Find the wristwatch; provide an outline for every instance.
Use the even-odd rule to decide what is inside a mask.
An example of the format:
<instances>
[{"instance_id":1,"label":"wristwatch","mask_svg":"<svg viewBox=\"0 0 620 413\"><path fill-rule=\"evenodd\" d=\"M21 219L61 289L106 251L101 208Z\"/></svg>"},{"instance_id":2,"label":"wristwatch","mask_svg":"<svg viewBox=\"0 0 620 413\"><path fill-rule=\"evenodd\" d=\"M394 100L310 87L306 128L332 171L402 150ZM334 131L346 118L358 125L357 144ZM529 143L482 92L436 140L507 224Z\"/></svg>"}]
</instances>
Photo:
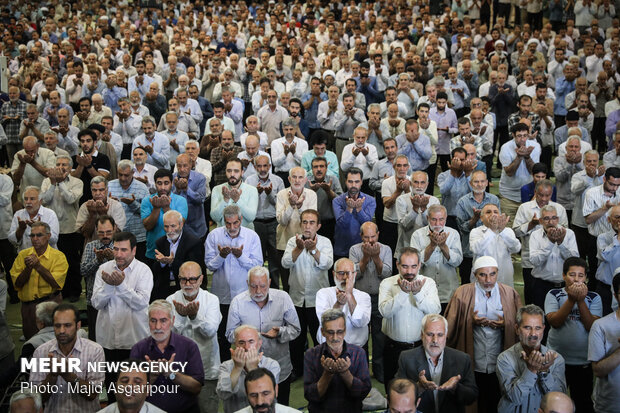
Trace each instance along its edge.
<instances>
[{"instance_id":1,"label":"wristwatch","mask_svg":"<svg viewBox=\"0 0 620 413\"><path fill-rule=\"evenodd\" d=\"M317 252L317 249L312 249L314 250L310 251L310 253L313 257Z\"/></svg>"},{"instance_id":2,"label":"wristwatch","mask_svg":"<svg viewBox=\"0 0 620 413\"><path fill-rule=\"evenodd\" d=\"M173 381L176 377L176 373L175 372L171 372L168 377L169 379L169 380Z\"/></svg>"}]
</instances>

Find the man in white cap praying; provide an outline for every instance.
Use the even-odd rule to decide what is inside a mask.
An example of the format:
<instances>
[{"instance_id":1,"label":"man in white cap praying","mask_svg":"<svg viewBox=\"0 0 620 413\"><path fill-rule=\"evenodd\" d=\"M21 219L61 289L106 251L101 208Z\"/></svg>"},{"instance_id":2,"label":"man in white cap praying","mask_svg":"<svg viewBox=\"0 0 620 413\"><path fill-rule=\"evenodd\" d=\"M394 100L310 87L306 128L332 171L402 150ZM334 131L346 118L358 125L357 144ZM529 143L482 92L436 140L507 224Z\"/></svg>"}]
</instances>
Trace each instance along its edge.
<instances>
[{"instance_id":1,"label":"man in white cap praying","mask_svg":"<svg viewBox=\"0 0 620 413\"><path fill-rule=\"evenodd\" d=\"M510 286L497 282L498 272L498 264L494 258L489 256L483 256L476 259L473 265L475 281L461 286L455 292L447 306L445 313L449 328L446 345L469 354L474 362L474 373L478 389L485 389L484 393L479 391L478 412L491 411L497 407L501 394L496 373L496 361L499 354L516 343L516 314L521 305L520 295Z\"/></svg>"}]
</instances>

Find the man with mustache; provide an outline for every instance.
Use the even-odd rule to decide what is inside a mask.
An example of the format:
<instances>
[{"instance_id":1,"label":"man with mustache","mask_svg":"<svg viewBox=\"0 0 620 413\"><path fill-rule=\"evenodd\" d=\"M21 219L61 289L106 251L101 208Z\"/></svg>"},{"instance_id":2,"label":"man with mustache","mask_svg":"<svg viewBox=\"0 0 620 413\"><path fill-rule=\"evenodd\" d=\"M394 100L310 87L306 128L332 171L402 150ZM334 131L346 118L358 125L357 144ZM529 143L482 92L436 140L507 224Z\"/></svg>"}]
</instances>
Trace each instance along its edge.
<instances>
[{"instance_id":1,"label":"man with mustache","mask_svg":"<svg viewBox=\"0 0 620 413\"><path fill-rule=\"evenodd\" d=\"M421 345L421 320L427 314L438 313L441 309L435 281L419 273L420 253L415 249L407 246L401 250L401 254L397 262L398 274L383 280L379 287L379 310L383 318L382 331L386 337L383 357L384 371L384 383L388 383L395 375L398 368L398 357L402 351Z\"/></svg>"},{"instance_id":2,"label":"man with mustache","mask_svg":"<svg viewBox=\"0 0 620 413\"><path fill-rule=\"evenodd\" d=\"M202 239L206 234L208 229L204 212L204 204L206 197L206 189L207 185L205 176L197 171L192 170L192 163L190 155L183 153L176 158L176 167L177 171L173 176L173 189L175 193L186 199L188 206L187 230L195 236Z\"/></svg>"},{"instance_id":3,"label":"man with mustache","mask_svg":"<svg viewBox=\"0 0 620 413\"><path fill-rule=\"evenodd\" d=\"M91 301L96 273L100 265L114 258L112 237L118 228L117 228L113 218L107 215L102 215L97 220L96 229L97 239L87 243L82 254L80 268L80 272L85 281L86 287L86 297L88 324L88 336L90 340L96 340L96 332L97 310L92 306Z\"/></svg>"},{"instance_id":4,"label":"man with mustache","mask_svg":"<svg viewBox=\"0 0 620 413\"><path fill-rule=\"evenodd\" d=\"M173 305L165 300L156 300L148 306L148 324L150 331L150 336L139 341L131 348L130 358L144 359L149 362L159 362L165 365L161 372L151 372L151 383L156 386L177 386L175 392L156 392L148 396L147 400L154 405L169 413L200 413L198 397L204 382L204 373L203 364L199 347L193 339L172 331L175 321L175 313ZM186 363L183 368L179 363Z\"/></svg>"},{"instance_id":5,"label":"man with mustache","mask_svg":"<svg viewBox=\"0 0 620 413\"><path fill-rule=\"evenodd\" d=\"M555 391L566 393L565 368L565 362L562 356L542 345L545 315L542 309L535 305L531 304L521 308L517 311L515 327L520 341L503 352L498 356L496 369L502 394L497 410L503 412L520 411L534 411L540 404L544 394Z\"/></svg>"},{"instance_id":6,"label":"man with mustache","mask_svg":"<svg viewBox=\"0 0 620 413\"><path fill-rule=\"evenodd\" d=\"M299 319L290 296L284 291L270 287L269 271L264 266L258 266L248 270L247 290L234 298L231 303L226 330L226 334L230 342L234 341L234 332L240 325L252 325L259 331L263 341L262 350L266 356L276 360L280 367L278 389L279 401L285 405L289 404L290 385L293 381L292 368L289 347L289 343L299 335L300 331Z\"/></svg>"},{"instance_id":7,"label":"man with mustache","mask_svg":"<svg viewBox=\"0 0 620 413\"><path fill-rule=\"evenodd\" d=\"M155 241L155 260L157 263L153 265L154 277L154 285L152 293L151 300L165 298L172 294L180 288L179 271L183 263L189 261L203 262L203 255L204 251L201 240L185 228L186 223L179 211L169 210L163 214L163 227L166 234Z\"/></svg>"},{"instance_id":8,"label":"man with mustache","mask_svg":"<svg viewBox=\"0 0 620 413\"><path fill-rule=\"evenodd\" d=\"M438 286L440 301L444 310L458 284L456 269L462 260L462 254L460 237L457 230L446 226L447 211L443 205L434 205L428 208L428 225L415 231L411 239L411 246L420 252L420 262L427 277L434 279Z\"/></svg>"},{"instance_id":9,"label":"man with mustache","mask_svg":"<svg viewBox=\"0 0 620 413\"><path fill-rule=\"evenodd\" d=\"M171 145L169 139L163 133L155 131L155 119L151 116L147 116L142 119L142 129L143 133L139 135L133 140L132 151L137 147L143 147L148 154L147 163L151 164L159 168L167 169L170 168L170 153Z\"/></svg>"},{"instance_id":10,"label":"man with mustache","mask_svg":"<svg viewBox=\"0 0 620 413\"><path fill-rule=\"evenodd\" d=\"M220 362L220 352L216 334L217 330L222 318L219 308L219 301L217 297L201 287L203 279L203 272L199 262L188 257L182 260L183 264L178 268L178 280L181 288L165 299L174 306L175 314L173 328L175 332L196 342L200 353L204 370L204 384L198 396L201 413L216 412L219 401L216 392L217 381ZM168 213L175 214L175 210Z\"/></svg>"},{"instance_id":11,"label":"man with mustache","mask_svg":"<svg viewBox=\"0 0 620 413\"><path fill-rule=\"evenodd\" d=\"M282 391L280 386L276 384L274 375L268 369L260 367L249 372L244 381L245 390L248 398L249 406L237 411L237 413L294 413L299 411L287 406L287 404L281 400ZM281 403L277 404L276 397Z\"/></svg>"},{"instance_id":12,"label":"man with mustache","mask_svg":"<svg viewBox=\"0 0 620 413\"><path fill-rule=\"evenodd\" d=\"M513 345L516 341L515 319L517 310L521 307L521 300L518 293L510 286L498 282L499 268L496 260L489 256L483 256L476 259L473 265L474 282L465 284L457 289L446 309L445 316L450 326L446 343L451 347L469 354L474 363L473 368L477 386L486 391L478 394L478 413L497 412L500 393L496 372L496 360L499 353Z\"/></svg>"},{"instance_id":13,"label":"man with mustache","mask_svg":"<svg viewBox=\"0 0 620 413\"><path fill-rule=\"evenodd\" d=\"M309 404L308 409L310 413L328 412L358 412L362 410L362 402L371 389L371 383L366 356L362 347L346 342L346 315L340 308L330 308L321 315L321 335L326 338L324 343L308 350L304 357L304 395Z\"/></svg>"},{"instance_id":14,"label":"man with mustache","mask_svg":"<svg viewBox=\"0 0 620 413\"><path fill-rule=\"evenodd\" d=\"M136 247L136 239L134 235L128 232L120 232L113 235L113 253L114 259L100 265L95 278L91 303L98 312L96 323L97 327L96 341L103 346L106 361L122 361L129 357L131 347L144 337L148 335L146 310L153 285L153 276L149 266L135 259ZM106 387L115 380L115 373L106 373ZM114 392L108 392L108 400L111 404L114 400Z\"/></svg>"},{"instance_id":15,"label":"man with mustache","mask_svg":"<svg viewBox=\"0 0 620 413\"><path fill-rule=\"evenodd\" d=\"M399 359L397 377L411 379L424 390L422 394L419 409L423 412L454 413L464 413L467 405L473 404L478 395L478 388L476 384L469 355L458 350L445 346L448 334L448 322L443 316L436 314L427 314L421 321L422 346L402 352Z\"/></svg>"},{"instance_id":16,"label":"man with mustache","mask_svg":"<svg viewBox=\"0 0 620 413\"><path fill-rule=\"evenodd\" d=\"M90 187L92 198L81 205L78 211L75 223L75 231L79 232L84 238L85 242L89 242L96 238L95 229L96 225L96 221L99 216L106 215L113 217L120 230L124 228L126 223L126 216L120 201L113 199L108 190L108 184L104 177L96 176L90 182Z\"/></svg>"},{"instance_id":17,"label":"man with mustache","mask_svg":"<svg viewBox=\"0 0 620 413\"><path fill-rule=\"evenodd\" d=\"M316 308L317 318L321 319L322 314L328 309L332 308L341 309L346 315L347 333L345 337L346 341L364 348L368 341L368 326L371 316L371 302L369 294L354 287L357 272L353 261L347 258L342 258L334 263L334 268L333 273L336 286L323 288L318 291L316 297ZM326 341L326 337L321 334L320 330L317 337L320 342Z\"/></svg>"},{"instance_id":18,"label":"man with mustache","mask_svg":"<svg viewBox=\"0 0 620 413\"><path fill-rule=\"evenodd\" d=\"M247 406L248 402L245 391L245 387L241 385L247 375L258 368L263 368L269 370L277 383L280 373L280 367L277 361L266 356L260 351L263 343L260 333L254 326L248 325L241 325L234 330L234 348L228 349L233 359L225 361L221 364L217 386L217 393L220 399L222 399L225 413L232 413Z\"/></svg>"},{"instance_id":19,"label":"man with mustache","mask_svg":"<svg viewBox=\"0 0 620 413\"><path fill-rule=\"evenodd\" d=\"M257 188L242 182L243 164L238 158L232 158L226 162L225 171L226 181L213 188L211 200L211 217L216 224L220 227L224 225L223 211L228 206L235 205L241 210L244 227L254 229L253 222L258 211L258 192Z\"/></svg>"},{"instance_id":20,"label":"man with mustache","mask_svg":"<svg viewBox=\"0 0 620 413\"><path fill-rule=\"evenodd\" d=\"M545 299L547 292L554 288L561 288L563 279L563 262L570 257L580 257L573 231L560 225L557 209L551 205L546 205L541 210L541 219L542 227L532 231L530 238L530 261L533 265L532 272L532 303L544 307Z\"/></svg>"},{"instance_id":21,"label":"man with mustache","mask_svg":"<svg viewBox=\"0 0 620 413\"><path fill-rule=\"evenodd\" d=\"M70 357L79 360L81 366L85 366L89 363L97 363L105 361L103 348L100 344L82 337L78 333L81 327L78 309L71 304L61 303L54 310L52 315L55 338L41 345L34 351L33 359L62 359ZM88 387L102 385L104 378L104 373L99 371L88 371L83 367L81 372L32 372L29 379L33 385L55 385L59 386L59 391L42 392L41 396L49 411L59 411L76 408L83 412L96 411L100 406L97 392L91 391L81 392L77 395L69 390L69 384Z\"/></svg>"}]
</instances>

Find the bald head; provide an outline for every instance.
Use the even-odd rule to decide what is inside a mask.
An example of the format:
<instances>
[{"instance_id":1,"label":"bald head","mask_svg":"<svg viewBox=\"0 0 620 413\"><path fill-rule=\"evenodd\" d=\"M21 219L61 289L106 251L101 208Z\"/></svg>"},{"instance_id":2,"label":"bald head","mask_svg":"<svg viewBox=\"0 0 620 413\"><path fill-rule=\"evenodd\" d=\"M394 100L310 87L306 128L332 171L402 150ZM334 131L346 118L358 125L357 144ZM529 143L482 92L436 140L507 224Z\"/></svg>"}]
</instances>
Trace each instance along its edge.
<instances>
[{"instance_id":1,"label":"bald head","mask_svg":"<svg viewBox=\"0 0 620 413\"><path fill-rule=\"evenodd\" d=\"M575 407L573 402L570 397L563 393L559 392L550 392L545 395L542 400L538 413L575 413Z\"/></svg>"}]
</instances>

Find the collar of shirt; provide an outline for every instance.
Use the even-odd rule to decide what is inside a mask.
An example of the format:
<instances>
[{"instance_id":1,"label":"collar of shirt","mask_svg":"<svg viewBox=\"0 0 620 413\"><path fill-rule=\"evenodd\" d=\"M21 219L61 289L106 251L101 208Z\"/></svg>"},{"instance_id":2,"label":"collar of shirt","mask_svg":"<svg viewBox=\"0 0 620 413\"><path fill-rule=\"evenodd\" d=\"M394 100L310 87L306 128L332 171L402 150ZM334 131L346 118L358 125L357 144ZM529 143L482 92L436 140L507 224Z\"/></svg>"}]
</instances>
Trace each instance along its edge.
<instances>
[{"instance_id":1,"label":"collar of shirt","mask_svg":"<svg viewBox=\"0 0 620 413\"><path fill-rule=\"evenodd\" d=\"M494 298L498 293L499 295L499 290L498 283L496 282L493 288L490 292L490 296L487 296L487 291L484 290L477 281L473 284L475 284L475 288L477 292L481 293L485 298L489 299Z\"/></svg>"},{"instance_id":2,"label":"collar of shirt","mask_svg":"<svg viewBox=\"0 0 620 413\"><path fill-rule=\"evenodd\" d=\"M167 235L167 239L168 241L171 245L170 249L172 250L173 245L174 246L178 247L178 245L182 236L182 231L181 233L176 240L177 241L172 241Z\"/></svg>"},{"instance_id":3,"label":"collar of shirt","mask_svg":"<svg viewBox=\"0 0 620 413\"><path fill-rule=\"evenodd\" d=\"M330 358L335 359L329 347L325 341L324 343L320 345L323 346L321 353L323 355ZM348 357L351 358L351 356L348 352L347 343L343 339L343 346L342 351L338 358L344 358Z\"/></svg>"},{"instance_id":4,"label":"collar of shirt","mask_svg":"<svg viewBox=\"0 0 620 413\"><path fill-rule=\"evenodd\" d=\"M59 355L63 357L67 357L74 356L82 354L82 350L83 346L81 337L76 333L76 341L74 345L74 346L69 353L65 355L60 349L58 345L58 341L56 339L54 344L50 350L50 352L54 352Z\"/></svg>"},{"instance_id":5,"label":"collar of shirt","mask_svg":"<svg viewBox=\"0 0 620 413\"><path fill-rule=\"evenodd\" d=\"M164 354L170 350L173 351L176 349L175 342L176 344L176 334L172 331L170 331L169 341L166 347L163 352L160 350L155 340L152 336L148 338L149 342L149 350L152 351L156 351L162 354Z\"/></svg>"},{"instance_id":6,"label":"collar of shirt","mask_svg":"<svg viewBox=\"0 0 620 413\"><path fill-rule=\"evenodd\" d=\"M129 269L129 273L133 273L133 270L134 272L137 260L134 256L134 258L130 264L123 270L120 270L116 264L116 261L114 265L115 269L120 271L123 272Z\"/></svg>"},{"instance_id":7,"label":"collar of shirt","mask_svg":"<svg viewBox=\"0 0 620 413\"><path fill-rule=\"evenodd\" d=\"M90 154L93 158L98 156L98 150L95 149L94 152L93 152ZM86 154L82 151L80 155L83 156Z\"/></svg>"},{"instance_id":8,"label":"collar of shirt","mask_svg":"<svg viewBox=\"0 0 620 413\"><path fill-rule=\"evenodd\" d=\"M437 364L435 365L433 361L433 358L428 354L429 353L425 350L424 349L426 358L429 364L429 367L433 368L437 368L443 364L443 360L444 352L442 351L443 352L439 355Z\"/></svg>"}]
</instances>

